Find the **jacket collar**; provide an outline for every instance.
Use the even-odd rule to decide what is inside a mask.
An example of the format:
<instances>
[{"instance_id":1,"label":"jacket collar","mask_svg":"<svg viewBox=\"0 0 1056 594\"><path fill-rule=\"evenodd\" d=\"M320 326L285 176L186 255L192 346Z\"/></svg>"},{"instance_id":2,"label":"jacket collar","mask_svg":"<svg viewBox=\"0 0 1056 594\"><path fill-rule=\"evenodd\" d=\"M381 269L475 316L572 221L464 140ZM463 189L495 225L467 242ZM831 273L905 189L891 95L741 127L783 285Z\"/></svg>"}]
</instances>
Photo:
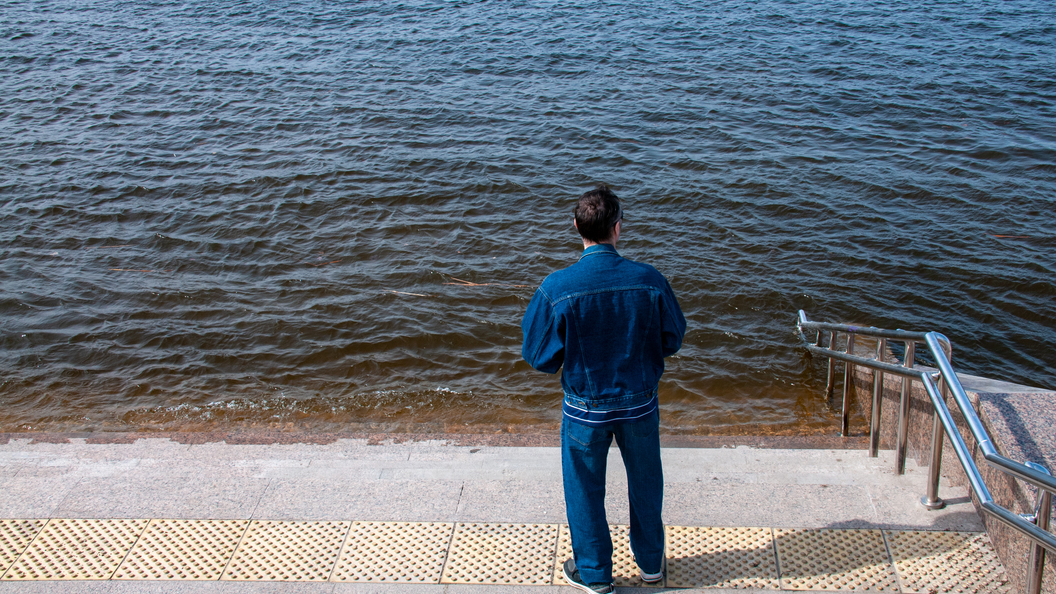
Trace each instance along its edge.
<instances>
[{"instance_id":1,"label":"jacket collar","mask_svg":"<svg viewBox=\"0 0 1056 594\"><path fill-rule=\"evenodd\" d=\"M579 260L591 255L607 253L614 255L618 255L615 247L609 244L596 244L589 247L585 248Z\"/></svg>"}]
</instances>

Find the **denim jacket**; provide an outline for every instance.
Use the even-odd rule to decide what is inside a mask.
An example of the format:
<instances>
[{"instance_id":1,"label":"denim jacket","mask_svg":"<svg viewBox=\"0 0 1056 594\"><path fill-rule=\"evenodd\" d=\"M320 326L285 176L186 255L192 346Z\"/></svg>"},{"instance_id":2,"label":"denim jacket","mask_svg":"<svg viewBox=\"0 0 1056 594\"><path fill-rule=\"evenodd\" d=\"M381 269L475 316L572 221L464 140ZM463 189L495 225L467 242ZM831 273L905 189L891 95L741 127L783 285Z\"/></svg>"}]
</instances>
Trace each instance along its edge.
<instances>
[{"instance_id":1,"label":"denim jacket","mask_svg":"<svg viewBox=\"0 0 1056 594\"><path fill-rule=\"evenodd\" d=\"M535 368L546 373L555 373L564 366L561 381L564 392L563 413L573 421L595 426L604 426L645 416L658 408L657 389L664 366L664 357L674 354L681 346L687 323L667 280L652 266L624 259L608 243L588 247L575 265L550 274L535 293L522 320L522 357Z\"/></svg>"}]
</instances>

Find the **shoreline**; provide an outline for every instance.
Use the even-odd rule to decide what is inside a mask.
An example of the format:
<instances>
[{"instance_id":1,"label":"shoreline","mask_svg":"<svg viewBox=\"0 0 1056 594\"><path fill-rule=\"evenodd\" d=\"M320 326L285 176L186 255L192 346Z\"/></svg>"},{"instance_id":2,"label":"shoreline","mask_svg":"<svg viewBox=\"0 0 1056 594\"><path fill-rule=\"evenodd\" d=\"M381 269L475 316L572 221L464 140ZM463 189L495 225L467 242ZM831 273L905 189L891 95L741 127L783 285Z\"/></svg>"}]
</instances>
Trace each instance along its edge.
<instances>
[{"instance_id":1,"label":"shoreline","mask_svg":"<svg viewBox=\"0 0 1056 594\"><path fill-rule=\"evenodd\" d=\"M187 445L222 443L229 445L287 445L298 444L327 445L342 440L360 441L368 445L387 445L428 442L454 446L511 447L559 447L560 433L455 433L343 432L323 433L267 431L213 431L209 432L0 432L0 445L10 444L13 440L33 444L45 443L56 444L81 442L87 444L133 444L141 440L164 440ZM714 449L744 446L763 449L811 449L842 450L865 449L868 444L868 435L843 436L832 435L792 436L768 435L661 435L661 446L665 448L687 448Z\"/></svg>"}]
</instances>

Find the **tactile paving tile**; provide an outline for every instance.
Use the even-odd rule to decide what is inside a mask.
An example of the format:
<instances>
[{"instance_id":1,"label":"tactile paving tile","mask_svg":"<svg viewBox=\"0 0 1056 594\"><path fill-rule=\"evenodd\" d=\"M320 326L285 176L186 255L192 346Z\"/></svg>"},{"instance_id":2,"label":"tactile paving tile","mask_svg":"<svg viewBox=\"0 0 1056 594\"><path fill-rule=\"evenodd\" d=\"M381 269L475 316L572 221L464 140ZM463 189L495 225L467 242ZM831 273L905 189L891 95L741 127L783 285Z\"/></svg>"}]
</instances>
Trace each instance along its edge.
<instances>
[{"instance_id":1,"label":"tactile paving tile","mask_svg":"<svg viewBox=\"0 0 1056 594\"><path fill-rule=\"evenodd\" d=\"M110 578L148 524L147 519L51 519L4 576L4 580L58 580L67 579L90 580L105 580Z\"/></svg>"},{"instance_id":2,"label":"tactile paving tile","mask_svg":"<svg viewBox=\"0 0 1056 594\"><path fill-rule=\"evenodd\" d=\"M284 581L325 581L329 578L351 524L349 521L263 521L255 520L250 525L221 579L225 580Z\"/></svg>"},{"instance_id":3,"label":"tactile paving tile","mask_svg":"<svg viewBox=\"0 0 1056 594\"><path fill-rule=\"evenodd\" d=\"M146 530L114 575L114 579L147 580L217 580L231 558L248 525L248 520L152 520Z\"/></svg>"},{"instance_id":4,"label":"tactile paving tile","mask_svg":"<svg viewBox=\"0 0 1056 594\"><path fill-rule=\"evenodd\" d=\"M782 589L799 590L856 590L897 591L898 587L880 530L787 529L775 529L774 533L780 571L780 581Z\"/></svg>"},{"instance_id":5,"label":"tactile paving tile","mask_svg":"<svg viewBox=\"0 0 1056 594\"><path fill-rule=\"evenodd\" d=\"M440 583L548 585L552 579L552 567L558 533L557 524L513 524L461 523L456 525L453 541Z\"/></svg>"},{"instance_id":6,"label":"tactile paving tile","mask_svg":"<svg viewBox=\"0 0 1056 594\"><path fill-rule=\"evenodd\" d=\"M13 564L18 557L28 546L44 525L47 520L0 520L0 577Z\"/></svg>"},{"instance_id":7,"label":"tactile paving tile","mask_svg":"<svg viewBox=\"0 0 1056 594\"><path fill-rule=\"evenodd\" d=\"M904 592L936 592L966 594L1012 592L1003 567L985 533L949 532L885 531L892 557Z\"/></svg>"},{"instance_id":8,"label":"tactile paving tile","mask_svg":"<svg viewBox=\"0 0 1056 594\"><path fill-rule=\"evenodd\" d=\"M613 544L613 582L620 587L659 587L663 584L646 584L641 580L639 569L634 560L629 541L629 525L610 525L610 533ZM560 525L557 553L554 563L553 581L555 585L567 585L562 570L562 565L566 559L572 558L573 554L569 530L567 525Z\"/></svg>"},{"instance_id":9,"label":"tactile paving tile","mask_svg":"<svg viewBox=\"0 0 1056 594\"><path fill-rule=\"evenodd\" d=\"M667 554L667 586L675 588L726 588L779 589L780 585L772 534L770 528L733 528L668 526L667 531L666 546Z\"/></svg>"},{"instance_id":10,"label":"tactile paving tile","mask_svg":"<svg viewBox=\"0 0 1056 594\"><path fill-rule=\"evenodd\" d=\"M359 522L353 522L351 529L331 578L334 582L419 583L439 583L444 561L452 539L454 524L446 523Z\"/></svg>"}]
</instances>

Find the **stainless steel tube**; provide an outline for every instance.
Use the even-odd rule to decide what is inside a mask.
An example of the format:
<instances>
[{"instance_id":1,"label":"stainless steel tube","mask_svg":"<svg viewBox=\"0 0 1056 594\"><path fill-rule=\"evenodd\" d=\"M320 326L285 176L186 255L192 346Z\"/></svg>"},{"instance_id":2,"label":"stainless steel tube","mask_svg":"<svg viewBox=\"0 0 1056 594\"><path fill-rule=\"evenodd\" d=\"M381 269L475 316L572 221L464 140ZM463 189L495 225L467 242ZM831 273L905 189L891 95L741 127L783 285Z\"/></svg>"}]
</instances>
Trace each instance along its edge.
<instances>
[{"instance_id":1,"label":"stainless steel tube","mask_svg":"<svg viewBox=\"0 0 1056 594\"><path fill-rule=\"evenodd\" d=\"M801 329L806 328L817 330L835 331L842 332L854 332L871 336L902 340L912 340L923 341L926 333L921 332L898 330L890 330L873 327L866 327L843 324L813 321L808 320L804 311L799 309L799 321L797 324Z\"/></svg>"},{"instance_id":2,"label":"stainless steel tube","mask_svg":"<svg viewBox=\"0 0 1056 594\"><path fill-rule=\"evenodd\" d=\"M884 374L882 370L874 369L874 380L872 404L872 410L870 424L870 448L869 455L872 457L877 457L879 448L880 438L880 428L882 396L883 390ZM886 353L887 338L880 338L877 343L876 357L877 361L883 361Z\"/></svg>"},{"instance_id":3,"label":"stainless steel tube","mask_svg":"<svg viewBox=\"0 0 1056 594\"><path fill-rule=\"evenodd\" d=\"M941 466L944 434L937 410L932 418L934 418L932 440L932 450L929 471L929 478L926 495L921 500L921 505L930 510L944 509L945 503L938 495L941 472ZM940 393L944 400L946 395L946 383L940 379L941 383Z\"/></svg>"},{"instance_id":4,"label":"stainless steel tube","mask_svg":"<svg viewBox=\"0 0 1056 594\"><path fill-rule=\"evenodd\" d=\"M1056 536L1002 507L994 503L991 493L983 480L968 448L956 425L948 408L940 405L942 396L928 374L922 372L920 379L933 403L956 455L967 476L972 490L978 498L983 511L1027 536L1054 554L1056 554ZM1031 474L1048 477L1047 473L1032 468L1027 468ZM958 381L957 388L950 387L955 396L960 386Z\"/></svg>"},{"instance_id":5,"label":"stainless steel tube","mask_svg":"<svg viewBox=\"0 0 1056 594\"><path fill-rule=\"evenodd\" d=\"M958 429L948 408L944 405L941 394L929 375L921 372L920 380L933 404L956 455L969 481L970 485L982 504L986 502L992 502L993 498L983 480L963 438Z\"/></svg>"},{"instance_id":6,"label":"stainless steel tube","mask_svg":"<svg viewBox=\"0 0 1056 594\"><path fill-rule=\"evenodd\" d=\"M925 339L936 358L936 362L943 376L947 381L951 394L967 425L987 463L1005 472L1050 492L1056 492L1056 480L1048 474L1006 458L998 453L976 412L955 374L949 361L939 355L942 343L946 338L938 333L930 332Z\"/></svg>"},{"instance_id":7,"label":"stainless steel tube","mask_svg":"<svg viewBox=\"0 0 1056 594\"><path fill-rule=\"evenodd\" d=\"M1042 589L1046 550L1038 542L1032 542L1028 566L1027 586L1026 590L1027 594L1040 594ZM1036 526L1040 529L1047 532L1051 521L1052 495L1049 491L1039 488L1034 517ZM1025 465L1036 470L1042 471L1048 474L1048 470L1043 466L1029 462Z\"/></svg>"},{"instance_id":8,"label":"stainless steel tube","mask_svg":"<svg viewBox=\"0 0 1056 594\"><path fill-rule=\"evenodd\" d=\"M910 394L913 380L909 377L903 377L899 411L896 453L896 470L899 475L904 474L908 443L908 420L910 404ZM904 367L911 370L914 366L915 341L906 341Z\"/></svg>"},{"instance_id":9,"label":"stainless steel tube","mask_svg":"<svg viewBox=\"0 0 1056 594\"><path fill-rule=\"evenodd\" d=\"M843 389L842 414L842 418L841 435L845 437L849 434L850 391L853 383L854 364L850 362L845 362L845 373ZM853 355L855 339L855 333L848 333L848 337L846 350L848 354Z\"/></svg>"},{"instance_id":10,"label":"stainless steel tube","mask_svg":"<svg viewBox=\"0 0 1056 594\"><path fill-rule=\"evenodd\" d=\"M828 369L826 393L826 401L832 398L834 390L835 374L835 361L832 357L828 357ZM830 351L835 351L836 348L837 332L833 331L830 333L829 348Z\"/></svg>"},{"instance_id":11,"label":"stainless steel tube","mask_svg":"<svg viewBox=\"0 0 1056 594\"><path fill-rule=\"evenodd\" d=\"M1056 479L1047 474L1039 472L1014 461L996 454L991 458L986 458L988 463L1004 472L1027 482L1037 487L1045 489L1050 492L1056 492Z\"/></svg>"},{"instance_id":12,"label":"stainless steel tube","mask_svg":"<svg viewBox=\"0 0 1056 594\"><path fill-rule=\"evenodd\" d=\"M1044 531L1032 523L1026 521L1017 514L1011 512L991 501L980 504L983 510L999 520L1027 536L1044 547L1049 552L1056 554L1056 536L1047 531Z\"/></svg>"},{"instance_id":13,"label":"stainless steel tube","mask_svg":"<svg viewBox=\"0 0 1056 594\"><path fill-rule=\"evenodd\" d=\"M889 374L916 379L920 376L921 371L916 369L908 369L902 366L889 363L880 363L871 358L857 356L853 356L841 351L831 351L822 347L817 347L808 344L804 347L813 353L832 358L841 361L849 361L853 363L884 371L885 374Z\"/></svg>"},{"instance_id":14,"label":"stainless steel tube","mask_svg":"<svg viewBox=\"0 0 1056 594\"><path fill-rule=\"evenodd\" d=\"M922 505L929 510L943 509L946 503L938 496L939 484L941 477L941 466L944 434L936 410L934 417L932 441L932 452L929 469L929 478L926 495L921 500ZM939 374L935 374L940 382L940 393L945 403L948 391L948 384ZM947 339L942 345L944 353L948 361L952 362L952 348Z\"/></svg>"},{"instance_id":15,"label":"stainless steel tube","mask_svg":"<svg viewBox=\"0 0 1056 594\"><path fill-rule=\"evenodd\" d=\"M899 418L900 474L903 470L908 432L908 396L913 380L920 381L935 409L936 424L933 428L932 477L939 476L943 442L935 427L940 427L947 437L983 512L1031 539L1038 547L1036 557L1032 551L1031 566L1038 571L1036 579L1041 582L1045 552L1056 555L1056 537L1050 531L1052 499L1056 491L1056 480L1045 469L1033 464L1021 464L998 454L974 408L952 368L952 350L948 338L936 332L920 333L811 322L800 309L800 322L797 326L805 347L812 353L828 357L830 366L830 398L834 381L834 362L839 359L850 366L863 365L877 371L903 377L903 387ZM948 396L952 398L976 442L978 451L991 466L1039 488L1038 505L1034 518L1038 525L996 504L960 431L954 421L947 402ZM849 336L858 333L877 338L906 340L906 357L902 366L853 354L853 337L845 352L835 350L838 332L846 332ZM913 368L916 340L925 342L939 369L939 375ZM804 328L830 331L829 348L820 347L820 335L817 344L809 344L803 333ZM937 496L937 485L933 492L929 484L929 495Z\"/></svg>"},{"instance_id":16,"label":"stainless steel tube","mask_svg":"<svg viewBox=\"0 0 1056 594\"><path fill-rule=\"evenodd\" d=\"M925 340L936 359L936 363L940 372L945 379L952 393L955 403L963 415L970 431L984 455L997 453L973 406L969 400L954 371L950 362L944 357L938 356L942 352L941 339L945 338L939 333L929 333Z\"/></svg>"}]
</instances>

